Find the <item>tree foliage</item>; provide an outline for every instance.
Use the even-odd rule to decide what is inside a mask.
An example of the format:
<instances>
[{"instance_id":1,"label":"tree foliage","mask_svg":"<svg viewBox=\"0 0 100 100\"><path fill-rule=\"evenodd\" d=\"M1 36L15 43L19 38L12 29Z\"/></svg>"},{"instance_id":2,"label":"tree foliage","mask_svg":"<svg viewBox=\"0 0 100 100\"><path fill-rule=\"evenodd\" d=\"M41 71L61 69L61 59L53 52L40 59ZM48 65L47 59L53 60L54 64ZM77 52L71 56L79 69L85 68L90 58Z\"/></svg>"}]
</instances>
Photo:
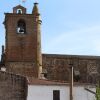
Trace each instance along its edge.
<instances>
[{"instance_id":1,"label":"tree foliage","mask_svg":"<svg viewBox=\"0 0 100 100\"><path fill-rule=\"evenodd\" d=\"M96 88L96 100L100 100L100 87L98 85Z\"/></svg>"}]
</instances>

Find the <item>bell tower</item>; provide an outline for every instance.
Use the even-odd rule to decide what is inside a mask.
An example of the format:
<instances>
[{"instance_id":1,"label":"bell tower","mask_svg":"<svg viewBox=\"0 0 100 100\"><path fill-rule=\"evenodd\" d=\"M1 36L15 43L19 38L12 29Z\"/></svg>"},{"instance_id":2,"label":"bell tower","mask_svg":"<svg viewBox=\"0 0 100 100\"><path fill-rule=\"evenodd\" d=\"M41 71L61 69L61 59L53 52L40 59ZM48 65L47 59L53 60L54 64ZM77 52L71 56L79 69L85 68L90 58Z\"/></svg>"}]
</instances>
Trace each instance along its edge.
<instances>
[{"instance_id":1,"label":"bell tower","mask_svg":"<svg viewBox=\"0 0 100 100\"><path fill-rule=\"evenodd\" d=\"M16 74L20 74L25 76L32 77L40 78L41 77L42 69L42 64L41 47L41 29L40 31L41 23L40 16L37 5L38 5L38 3L34 3L34 8L33 6L32 14L27 14L26 9L26 8L20 5L17 6L13 8L13 13L5 13L5 19L4 23L6 31L6 37L5 48L6 46L5 53L5 64L7 67L7 71L12 72Z\"/></svg>"}]
</instances>

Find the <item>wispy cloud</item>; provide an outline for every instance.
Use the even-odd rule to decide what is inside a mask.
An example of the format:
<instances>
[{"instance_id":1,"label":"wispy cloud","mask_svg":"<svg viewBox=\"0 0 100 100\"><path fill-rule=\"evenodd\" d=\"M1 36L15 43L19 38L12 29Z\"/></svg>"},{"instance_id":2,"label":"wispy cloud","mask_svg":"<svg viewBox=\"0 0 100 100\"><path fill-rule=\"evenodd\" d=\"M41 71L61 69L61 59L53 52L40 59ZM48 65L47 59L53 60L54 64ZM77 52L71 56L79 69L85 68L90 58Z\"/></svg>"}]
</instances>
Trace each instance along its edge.
<instances>
[{"instance_id":1,"label":"wispy cloud","mask_svg":"<svg viewBox=\"0 0 100 100\"><path fill-rule=\"evenodd\" d=\"M50 51L52 53L69 53L76 54L80 53L79 54L81 53L94 55L94 54L98 55L96 54L100 55L100 25L96 25L94 26L89 27L85 28L82 28L78 30L68 32L62 33L58 35L57 35L54 37L52 37L51 41L50 41L47 43L45 43L45 48L44 52L48 52Z\"/></svg>"}]
</instances>

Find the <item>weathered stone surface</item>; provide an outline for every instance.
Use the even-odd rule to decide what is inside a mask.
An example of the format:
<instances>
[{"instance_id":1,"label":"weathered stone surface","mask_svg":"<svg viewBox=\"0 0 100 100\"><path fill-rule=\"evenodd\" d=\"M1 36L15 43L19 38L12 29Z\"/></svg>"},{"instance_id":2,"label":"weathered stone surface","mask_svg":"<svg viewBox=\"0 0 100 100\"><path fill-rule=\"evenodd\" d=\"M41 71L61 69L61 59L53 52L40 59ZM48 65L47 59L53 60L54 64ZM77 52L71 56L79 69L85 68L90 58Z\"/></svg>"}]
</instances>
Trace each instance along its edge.
<instances>
[{"instance_id":1,"label":"weathered stone surface","mask_svg":"<svg viewBox=\"0 0 100 100\"><path fill-rule=\"evenodd\" d=\"M35 69L36 64L33 62L7 62L6 64L6 68L8 72L12 72L12 73L21 75L30 77L34 77L32 76L36 77L37 73Z\"/></svg>"},{"instance_id":2,"label":"weathered stone surface","mask_svg":"<svg viewBox=\"0 0 100 100\"><path fill-rule=\"evenodd\" d=\"M47 74L47 78L51 80L56 80L69 81L70 70L69 65L71 61L73 63L74 71L74 81L83 82L96 83L100 78L99 79L100 71L100 57L96 56L82 56L78 55L80 56L76 55L75 56L73 55L58 55L54 54L56 55L52 54L43 54L43 69L46 70Z\"/></svg>"},{"instance_id":3,"label":"weathered stone surface","mask_svg":"<svg viewBox=\"0 0 100 100\"><path fill-rule=\"evenodd\" d=\"M6 31L6 35L5 48L5 66L7 66L7 71L8 71L19 74L31 77L32 76L38 78L40 75L42 71L41 62L42 64L41 49L41 30L40 32L41 21L39 16L40 16L39 12L35 13L29 14L26 13L26 8L25 8L20 5L17 6L13 8L13 13L5 13L5 18L4 23ZM37 5L35 2L33 9L33 10L37 10L38 9ZM20 9L22 13L18 14L20 13L17 12L19 8ZM24 32L20 32L23 31L24 29ZM34 8L36 8L37 6L37 9Z\"/></svg>"},{"instance_id":4,"label":"weathered stone surface","mask_svg":"<svg viewBox=\"0 0 100 100\"><path fill-rule=\"evenodd\" d=\"M0 100L27 100L27 82L26 78L18 75L16 75L9 73L0 71Z\"/></svg>"}]
</instances>

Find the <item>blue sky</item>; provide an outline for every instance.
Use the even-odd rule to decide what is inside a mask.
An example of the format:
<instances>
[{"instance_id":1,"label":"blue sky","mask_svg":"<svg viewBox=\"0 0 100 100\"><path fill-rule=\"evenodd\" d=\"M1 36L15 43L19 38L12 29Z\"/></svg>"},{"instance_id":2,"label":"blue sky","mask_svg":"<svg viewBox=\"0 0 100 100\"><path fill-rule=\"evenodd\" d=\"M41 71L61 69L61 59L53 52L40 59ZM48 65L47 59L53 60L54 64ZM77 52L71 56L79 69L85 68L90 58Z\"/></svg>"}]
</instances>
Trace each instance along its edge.
<instances>
[{"instance_id":1,"label":"blue sky","mask_svg":"<svg viewBox=\"0 0 100 100\"><path fill-rule=\"evenodd\" d=\"M95 55L100 56L100 0L26 0L26 3L24 4L21 3L21 0L0 0L0 54L1 52L1 45L4 44L5 38L5 32L3 24L2 24L4 20L4 12L12 12L12 8L17 5L20 4L21 4L27 8L27 13L32 13L33 3L37 1L39 4L39 9L41 16L42 22L41 32L42 30L41 36L42 34L42 51L43 53L58 54L64 54L83 55Z\"/></svg>"}]
</instances>

